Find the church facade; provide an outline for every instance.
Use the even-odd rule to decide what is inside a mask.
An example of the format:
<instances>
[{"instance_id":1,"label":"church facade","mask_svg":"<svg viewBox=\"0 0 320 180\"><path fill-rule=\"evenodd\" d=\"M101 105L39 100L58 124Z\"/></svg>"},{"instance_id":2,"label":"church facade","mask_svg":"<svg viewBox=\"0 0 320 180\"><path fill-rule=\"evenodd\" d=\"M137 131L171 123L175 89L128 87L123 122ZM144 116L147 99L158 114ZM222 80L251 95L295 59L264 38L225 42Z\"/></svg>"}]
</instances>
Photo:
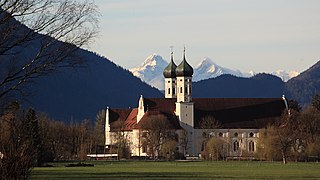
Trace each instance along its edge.
<instances>
[{"instance_id":1,"label":"church facade","mask_svg":"<svg viewBox=\"0 0 320 180\"><path fill-rule=\"evenodd\" d=\"M118 109L106 108L105 138L105 143L106 147L111 147L118 141L117 136L117 125L122 124L122 132L128 140L132 156L147 156L147 148L142 145L140 124L147 121L152 116L161 115L167 118L178 137L179 141L187 141L187 143L177 142L177 149L186 156L198 157L204 149L207 136L220 138L224 142L223 149L223 154L227 157L245 157L252 156L257 150L257 143L259 136L259 129L266 127L270 123L276 121L284 111L288 109L285 97L279 98L192 98L192 81L193 69L187 62L184 49L182 62L178 66L174 63L173 56L171 52L171 60L169 64L164 70L163 74L165 79L165 98L146 98L141 95L138 101L138 108ZM209 124L219 124L219 126L214 127Z\"/></svg>"}]
</instances>

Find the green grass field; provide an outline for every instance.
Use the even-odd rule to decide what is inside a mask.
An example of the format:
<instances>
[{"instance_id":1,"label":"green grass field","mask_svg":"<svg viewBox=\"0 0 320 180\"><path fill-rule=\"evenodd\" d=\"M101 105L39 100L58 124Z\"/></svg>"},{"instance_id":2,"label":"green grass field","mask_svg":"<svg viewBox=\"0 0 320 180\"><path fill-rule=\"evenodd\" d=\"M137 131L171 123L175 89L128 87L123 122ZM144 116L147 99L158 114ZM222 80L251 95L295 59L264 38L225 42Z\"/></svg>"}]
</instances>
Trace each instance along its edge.
<instances>
[{"instance_id":1,"label":"green grass field","mask_svg":"<svg viewBox=\"0 0 320 180\"><path fill-rule=\"evenodd\" d=\"M31 179L220 179L289 179L320 179L320 163L291 163L284 165L279 162L260 162L240 161L218 162L147 162L139 161L119 162L93 161L85 163L93 163L95 167L65 167L66 163L52 163L53 167L34 168L32 172Z\"/></svg>"}]
</instances>

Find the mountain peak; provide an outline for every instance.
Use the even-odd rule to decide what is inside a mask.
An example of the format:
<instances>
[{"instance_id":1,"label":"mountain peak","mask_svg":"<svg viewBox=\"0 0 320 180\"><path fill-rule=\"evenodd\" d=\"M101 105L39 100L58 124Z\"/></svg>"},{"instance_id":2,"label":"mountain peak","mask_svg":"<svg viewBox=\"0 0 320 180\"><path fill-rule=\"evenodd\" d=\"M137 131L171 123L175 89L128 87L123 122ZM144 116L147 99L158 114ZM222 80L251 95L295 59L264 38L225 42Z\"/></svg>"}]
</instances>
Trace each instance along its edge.
<instances>
[{"instance_id":1,"label":"mountain peak","mask_svg":"<svg viewBox=\"0 0 320 180\"><path fill-rule=\"evenodd\" d=\"M168 62L163 59L162 56L159 55L155 53L146 58L144 62L138 67L129 69L133 74L133 75L138 77L144 81L149 83L150 85L159 89L164 89L164 82L163 77L162 75L163 71L168 64Z\"/></svg>"},{"instance_id":2,"label":"mountain peak","mask_svg":"<svg viewBox=\"0 0 320 180\"><path fill-rule=\"evenodd\" d=\"M167 64L167 63L163 58L163 57L155 53L151 54L153 55L148 56L145 60L141 65L140 67L153 66L165 64Z\"/></svg>"}]
</instances>

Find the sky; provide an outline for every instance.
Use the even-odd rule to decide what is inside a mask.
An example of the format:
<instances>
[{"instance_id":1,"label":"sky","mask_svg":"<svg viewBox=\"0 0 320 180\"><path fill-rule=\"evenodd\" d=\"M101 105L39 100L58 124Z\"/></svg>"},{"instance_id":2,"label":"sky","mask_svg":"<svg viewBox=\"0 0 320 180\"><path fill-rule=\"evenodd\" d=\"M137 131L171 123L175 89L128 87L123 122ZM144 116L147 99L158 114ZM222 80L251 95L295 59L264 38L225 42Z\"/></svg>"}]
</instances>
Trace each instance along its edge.
<instances>
[{"instance_id":1,"label":"sky","mask_svg":"<svg viewBox=\"0 0 320 180\"><path fill-rule=\"evenodd\" d=\"M100 12L99 22L100 32L94 43L90 45L90 49L106 57L122 67L127 68L137 67L150 55L154 53L158 54L168 61L170 54L170 46L173 46L175 63L179 64L182 59L183 47L186 46L186 58L191 65L195 66L207 56L220 66L247 72L253 70L257 72L272 72L278 70L294 71L302 72L320 60L320 0L187 0L95 0Z\"/></svg>"}]
</instances>

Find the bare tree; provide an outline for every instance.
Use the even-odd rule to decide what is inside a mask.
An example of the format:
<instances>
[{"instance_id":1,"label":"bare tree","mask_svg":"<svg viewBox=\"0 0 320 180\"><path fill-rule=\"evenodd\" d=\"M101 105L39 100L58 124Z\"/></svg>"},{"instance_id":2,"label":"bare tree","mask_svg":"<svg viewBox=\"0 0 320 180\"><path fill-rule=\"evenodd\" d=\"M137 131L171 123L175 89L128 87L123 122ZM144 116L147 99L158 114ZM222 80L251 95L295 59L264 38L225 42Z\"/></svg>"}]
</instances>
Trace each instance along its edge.
<instances>
[{"instance_id":1,"label":"bare tree","mask_svg":"<svg viewBox=\"0 0 320 180\"><path fill-rule=\"evenodd\" d=\"M155 157L161 155L161 149L164 144L168 141L175 140L176 143L176 137L175 130L171 125L167 118L163 115L152 115L147 119L148 120L141 123L141 129L145 131L146 135L145 137L144 135L144 144L145 142L148 148L148 154L152 156L155 160Z\"/></svg>"},{"instance_id":2,"label":"bare tree","mask_svg":"<svg viewBox=\"0 0 320 180\"><path fill-rule=\"evenodd\" d=\"M0 160L0 179L25 179L29 177L31 170L31 168L37 164L39 147L39 136L36 116L33 110L29 110L25 112L19 110L19 105L15 104L9 108L9 110L4 113L4 115L0 117L0 127L1 131L0 136L0 152L4 155Z\"/></svg>"},{"instance_id":3,"label":"bare tree","mask_svg":"<svg viewBox=\"0 0 320 180\"><path fill-rule=\"evenodd\" d=\"M200 124L200 128L204 130L203 132L203 136L207 142L211 137L212 137L215 130L216 129L220 128L221 127L221 123L212 116L206 116L202 118Z\"/></svg>"},{"instance_id":4,"label":"bare tree","mask_svg":"<svg viewBox=\"0 0 320 180\"><path fill-rule=\"evenodd\" d=\"M105 119L106 121L105 114L105 110L102 110L98 112L96 116L96 121L94 126L93 135L93 139L95 147L94 148L94 153L106 153L104 152L105 146ZM100 151L103 150L103 152Z\"/></svg>"},{"instance_id":5,"label":"bare tree","mask_svg":"<svg viewBox=\"0 0 320 180\"><path fill-rule=\"evenodd\" d=\"M79 48L89 43L97 33L97 14L96 7L92 2L71 0L1 0L0 3L0 81L0 100L7 100L8 97L13 96L15 92L25 93L23 86L35 78L56 71L62 67L74 67L83 61L75 54Z\"/></svg>"}]
</instances>

